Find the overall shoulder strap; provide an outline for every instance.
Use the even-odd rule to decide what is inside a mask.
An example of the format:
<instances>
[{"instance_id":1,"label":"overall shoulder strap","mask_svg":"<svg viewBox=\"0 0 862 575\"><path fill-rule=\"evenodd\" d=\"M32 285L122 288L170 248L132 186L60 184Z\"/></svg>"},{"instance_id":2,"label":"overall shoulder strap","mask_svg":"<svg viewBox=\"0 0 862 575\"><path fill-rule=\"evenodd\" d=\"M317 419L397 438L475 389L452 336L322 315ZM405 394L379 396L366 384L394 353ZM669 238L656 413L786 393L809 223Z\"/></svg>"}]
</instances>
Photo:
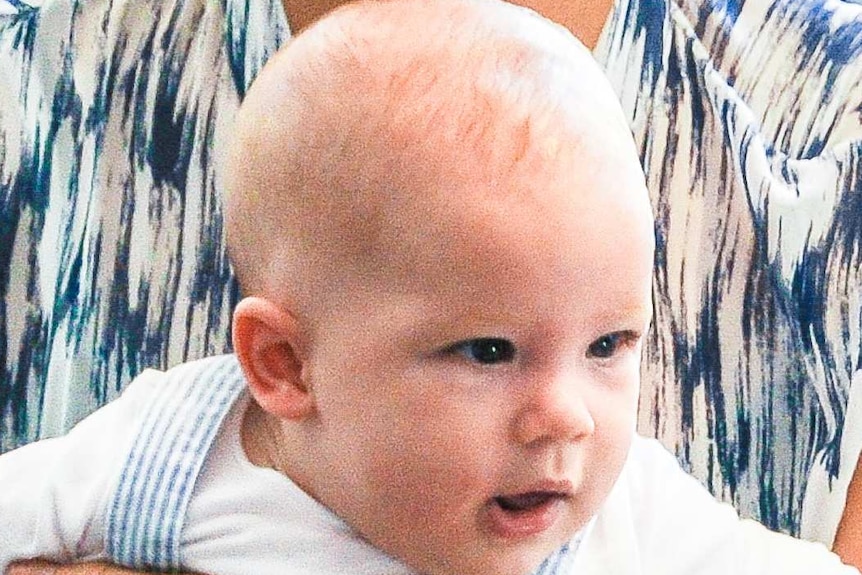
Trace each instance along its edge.
<instances>
[{"instance_id":1,"label":"overall shoulder strap","mask_svg":"<svg viewBox=\"0 0 862 575\"><path fill-rule=\"evenodd\" d=\"M574 559L575 555L580 542L580 537L576 535L576 538L566 544L552 555L545 559L533 575L573 575Z\"/></svg>"},{"instance_id":2,"label":"overall shoulder strap","mask_svg":"<svg viewBox=\"0 0 862 575\"><path fill-rule=\"evenodd\" d=\"M596 519L592 519L567 543L552 555L545 559L533 575L576 575L575 563L575 559L582 542L589 534L592 529Z\"/></svg>"},{"instance_id":3,"label":"overall shoulder strap","mask_svg":"<svg viewBox=\"0 0 862 575\"><path fill-rule=\"evenodd\" d=\"M221 424L245 386L238 362L232 354L184 364L167 372L164 388L150 404L123 466L115 490L108 501L105 537L106 552L114 563L136 569L178 570L180 566L180 534L195 482Z\"/></svg>"}]
</instances>

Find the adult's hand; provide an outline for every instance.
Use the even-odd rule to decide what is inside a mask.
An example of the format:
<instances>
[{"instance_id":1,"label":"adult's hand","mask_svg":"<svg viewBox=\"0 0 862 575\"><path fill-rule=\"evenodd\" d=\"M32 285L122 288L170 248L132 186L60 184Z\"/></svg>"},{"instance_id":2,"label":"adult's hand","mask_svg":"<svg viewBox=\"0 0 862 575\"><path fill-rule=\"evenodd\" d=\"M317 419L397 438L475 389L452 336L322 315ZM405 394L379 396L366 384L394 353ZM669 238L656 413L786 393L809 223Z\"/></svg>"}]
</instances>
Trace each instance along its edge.
<instances>
[{"instance_id":1,"label":"adult's hand","mask_svg":"<svg viewBox=\"0 0 862 575\"><path fill-rule=\"evenodd\" d=\"M4 575L135 575L139 572L105 563L56 564L40 560L34 560L11 564Z\"/></svg>"}]
</instances>

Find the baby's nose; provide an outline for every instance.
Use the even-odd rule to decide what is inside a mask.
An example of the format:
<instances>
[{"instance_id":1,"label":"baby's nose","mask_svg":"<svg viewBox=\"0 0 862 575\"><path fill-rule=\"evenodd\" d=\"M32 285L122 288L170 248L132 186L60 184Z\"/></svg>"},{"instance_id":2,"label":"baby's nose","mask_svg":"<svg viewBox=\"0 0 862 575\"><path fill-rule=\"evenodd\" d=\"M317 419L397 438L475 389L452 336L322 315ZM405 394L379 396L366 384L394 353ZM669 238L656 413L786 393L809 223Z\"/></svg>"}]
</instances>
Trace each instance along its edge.
<instances>
[{"instance_id":1,"label":"baby's nose","mask_svg":"<svg viewBox=\"0 0 862 575\"><path fill-rule=\"evenodd\" d=\"M517 443L527 446L543 443L574 442L592 435L595 430L595 423L584 394L583 385L575 375L570 373L554 373L536 382L524 406L517 414L514 423L514 438Z\"/></svg>"}]
</instances>

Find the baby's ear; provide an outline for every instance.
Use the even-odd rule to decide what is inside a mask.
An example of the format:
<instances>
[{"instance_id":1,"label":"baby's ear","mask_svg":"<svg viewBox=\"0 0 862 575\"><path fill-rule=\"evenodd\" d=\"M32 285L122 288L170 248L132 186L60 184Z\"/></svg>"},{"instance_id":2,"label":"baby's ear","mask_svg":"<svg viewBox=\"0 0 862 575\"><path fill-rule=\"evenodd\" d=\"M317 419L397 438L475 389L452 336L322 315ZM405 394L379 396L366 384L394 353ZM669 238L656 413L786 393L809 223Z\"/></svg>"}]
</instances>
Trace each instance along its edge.
<instances>
[{"instance_id":1,"label":"baby's ear","mask_svg":"<svg viewBox=\"0 0 862 575\"><path fill-rule=\"evenodd\" d=\"M306 418L314 412L314 400L309 388L303 379L302 348L301 334L295 318L289 313L268 300L258 297L248 297L239 302L233 316L233 341L235 352L244 371L252 396L265 411L281 419L297 420Z\"/></svg>"}]
</instances>

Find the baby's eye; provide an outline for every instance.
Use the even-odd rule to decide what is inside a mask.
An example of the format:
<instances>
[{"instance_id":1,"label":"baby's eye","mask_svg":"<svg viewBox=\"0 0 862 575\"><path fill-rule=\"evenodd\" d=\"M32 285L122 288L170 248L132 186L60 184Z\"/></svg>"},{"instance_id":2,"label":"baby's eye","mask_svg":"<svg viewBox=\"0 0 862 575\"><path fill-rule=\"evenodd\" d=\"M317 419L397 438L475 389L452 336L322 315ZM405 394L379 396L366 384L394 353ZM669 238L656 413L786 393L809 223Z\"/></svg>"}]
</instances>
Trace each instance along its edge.
<instances>
[{"instance_id":1,"label":"baby's eye","mask_svg":"<svg viewBox=\"0 0 862 575\"><path fill-rule=\"evenodd\" d=\"M596 358L603 359L612 357L623 348L629 347L637 342L640 336L636 333L627 331L616 332L605 335L592 342L588 348L588 356Z\"/></svg>"},{"instance_id":2,"label":"baby's eye","mask_svg":"<svg viewBox=\"0 0 862 575\"><path fill-rule=\"evenodd\" d=\"M488 365L507 362L511 362L515 354L515 347L510 341L500 338L478 338L459 343L452 347L453 352L461 354L469 360L481 364Z\"/></svg>"}]
</instances>

